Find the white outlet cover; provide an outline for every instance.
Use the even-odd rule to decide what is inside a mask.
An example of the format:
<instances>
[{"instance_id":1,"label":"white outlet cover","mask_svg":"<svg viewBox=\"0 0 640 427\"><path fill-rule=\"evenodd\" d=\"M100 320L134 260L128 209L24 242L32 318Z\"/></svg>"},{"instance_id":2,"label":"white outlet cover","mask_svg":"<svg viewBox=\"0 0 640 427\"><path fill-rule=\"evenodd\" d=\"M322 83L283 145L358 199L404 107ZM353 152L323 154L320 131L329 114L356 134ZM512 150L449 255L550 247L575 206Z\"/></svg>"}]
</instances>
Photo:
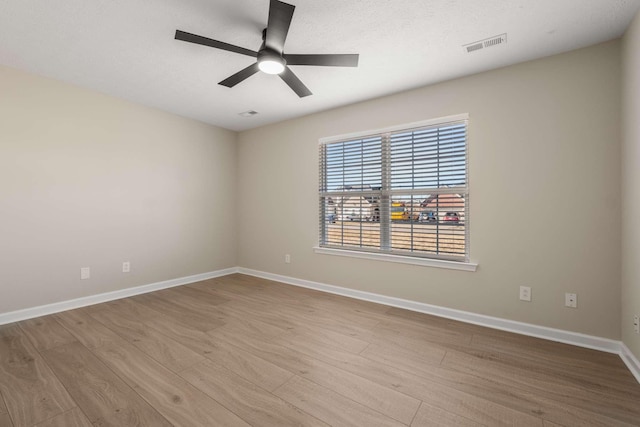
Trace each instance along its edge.
<instances>
[{"instance_id":1,"label":"white outlet cover","mask_svg":"<svg viewBox=\"0 0 640 427\"><path fill-rule=\"evenodd\" d=\"M573 308L577 308L577 294L571 293L565 293L565 306L568 307Z\"/></svg>"},{"instance_id":2,"label":"white outlet cover","mask_svg":"<svg viewBox=\"0 0 640 427\"><path fill-rule=\"evenodd\" d=\"M531 288L526 286L520 286L520 297L519 295L520 300L530 302L531 300Z\"/></svg>"},{"instance_id":3,"label":"white outlet cover","mask_svg":"<svg viewBox=\"0 0 640 427\"><path fill-rule=\"evenodd\" d=\"M88 267L82 267L81 269L80 276L81 280L89 279L90 277L90 268Z\"/></svg>"}]
</instances>

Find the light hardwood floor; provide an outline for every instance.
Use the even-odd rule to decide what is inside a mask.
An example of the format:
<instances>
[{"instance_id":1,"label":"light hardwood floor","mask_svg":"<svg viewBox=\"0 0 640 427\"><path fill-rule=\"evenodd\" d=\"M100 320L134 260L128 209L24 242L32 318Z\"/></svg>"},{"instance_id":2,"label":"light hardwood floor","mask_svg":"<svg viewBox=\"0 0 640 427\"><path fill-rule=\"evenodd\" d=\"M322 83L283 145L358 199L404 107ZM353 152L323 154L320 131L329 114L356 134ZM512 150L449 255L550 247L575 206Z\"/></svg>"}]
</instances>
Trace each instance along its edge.
<instances>
[{"instance_id":1,"label":"light hardwood floor","mask_svg":"<svg viewBox=\"0 0 640 427\"><path fill-rule=\"evenodd\" d=\"M618 356L499 331L241 275L233 275L8 325L0 326L0 427L45 426L291 426L609 426L640 425L640 387Z\"/></svg>"}]
</instances>

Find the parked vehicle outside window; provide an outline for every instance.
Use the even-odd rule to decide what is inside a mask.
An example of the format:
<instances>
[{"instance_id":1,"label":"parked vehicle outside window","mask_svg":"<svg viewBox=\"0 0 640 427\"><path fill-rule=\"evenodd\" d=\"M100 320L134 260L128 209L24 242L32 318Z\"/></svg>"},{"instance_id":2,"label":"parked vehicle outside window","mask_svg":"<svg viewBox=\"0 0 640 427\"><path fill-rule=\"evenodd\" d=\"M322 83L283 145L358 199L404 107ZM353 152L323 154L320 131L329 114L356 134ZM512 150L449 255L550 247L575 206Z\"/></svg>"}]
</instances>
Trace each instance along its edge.
<instances>
[{"instance_id":1,"label":"parked vehicle outside window","mask_svg":"<svg viewBox=\"0 0 640 427\"><path fill-rule=\"evenodd\" d=\"M459 216L457 212L447 212L444 217L443 220L446 222L459 222Z\"/></svg>"},{"instance_id":2,"label":"parked vehicle outside window","mask_svg":"<svg viewBox=\"0 0 640 427\"><path fill-rule=\"evenodd\" d=\"M437 222L437 217L435 212L433 211L422 211L424 212L420 212L418 219L419 222Z\"/></svg>"}]
</instances>

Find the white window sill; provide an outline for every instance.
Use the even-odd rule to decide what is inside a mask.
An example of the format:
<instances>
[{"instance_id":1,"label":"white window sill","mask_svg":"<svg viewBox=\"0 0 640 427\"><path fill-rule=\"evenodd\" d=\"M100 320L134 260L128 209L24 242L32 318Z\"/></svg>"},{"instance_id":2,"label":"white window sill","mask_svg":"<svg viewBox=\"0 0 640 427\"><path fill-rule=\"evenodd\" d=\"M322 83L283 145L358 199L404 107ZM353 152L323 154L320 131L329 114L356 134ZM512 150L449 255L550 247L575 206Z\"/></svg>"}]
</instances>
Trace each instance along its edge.
<instances>
[{"instance_id":1,"label":"white window sill","mask_svg":"<svg viewBox=\"0 0 640 427\"><path fill-rule=\"evenodd\" d=\"M315 253L365 259L399 263L423 266L458 270L475 272L478 265L477 263L452 261L396 255L368 252L361 252L349 250L319 247L313 247Z\"/></svg>"}]
</instances>

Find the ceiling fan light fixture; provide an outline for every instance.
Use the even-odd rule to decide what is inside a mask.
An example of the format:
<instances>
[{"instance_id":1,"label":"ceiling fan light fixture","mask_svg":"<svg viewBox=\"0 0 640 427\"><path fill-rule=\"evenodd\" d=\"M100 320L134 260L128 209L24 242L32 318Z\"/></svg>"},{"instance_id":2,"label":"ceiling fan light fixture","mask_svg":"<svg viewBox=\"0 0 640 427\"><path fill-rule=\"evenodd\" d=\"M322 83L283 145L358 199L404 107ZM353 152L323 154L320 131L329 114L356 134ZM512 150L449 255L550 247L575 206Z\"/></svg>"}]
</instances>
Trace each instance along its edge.
<instances>
[{"instance_id":1,"label":"ceiling fan light fixture","mask_svg":"<svg viewBox=\"0 0 640 427\"><path fill-rule=\"evenodd\" d=\"M268 74L279 74L283 72L285 68L286 62L282 57L274 53L268 51L264 51L259 53L258 60L258 66L261 71Z\"/></svg>"},{"instance_id":2,"label":"ceiling fan light fixture","mask_svg":"<svg viewBox=\"0 0 640 427\"><path fill-rule=\"evenodd\" d=\"M258 66L261 71L268 74L279 74L283 72L285 67L283 63L278 61L270 60L264 60L259 62Z\"/></svg>"}]
</instances>

